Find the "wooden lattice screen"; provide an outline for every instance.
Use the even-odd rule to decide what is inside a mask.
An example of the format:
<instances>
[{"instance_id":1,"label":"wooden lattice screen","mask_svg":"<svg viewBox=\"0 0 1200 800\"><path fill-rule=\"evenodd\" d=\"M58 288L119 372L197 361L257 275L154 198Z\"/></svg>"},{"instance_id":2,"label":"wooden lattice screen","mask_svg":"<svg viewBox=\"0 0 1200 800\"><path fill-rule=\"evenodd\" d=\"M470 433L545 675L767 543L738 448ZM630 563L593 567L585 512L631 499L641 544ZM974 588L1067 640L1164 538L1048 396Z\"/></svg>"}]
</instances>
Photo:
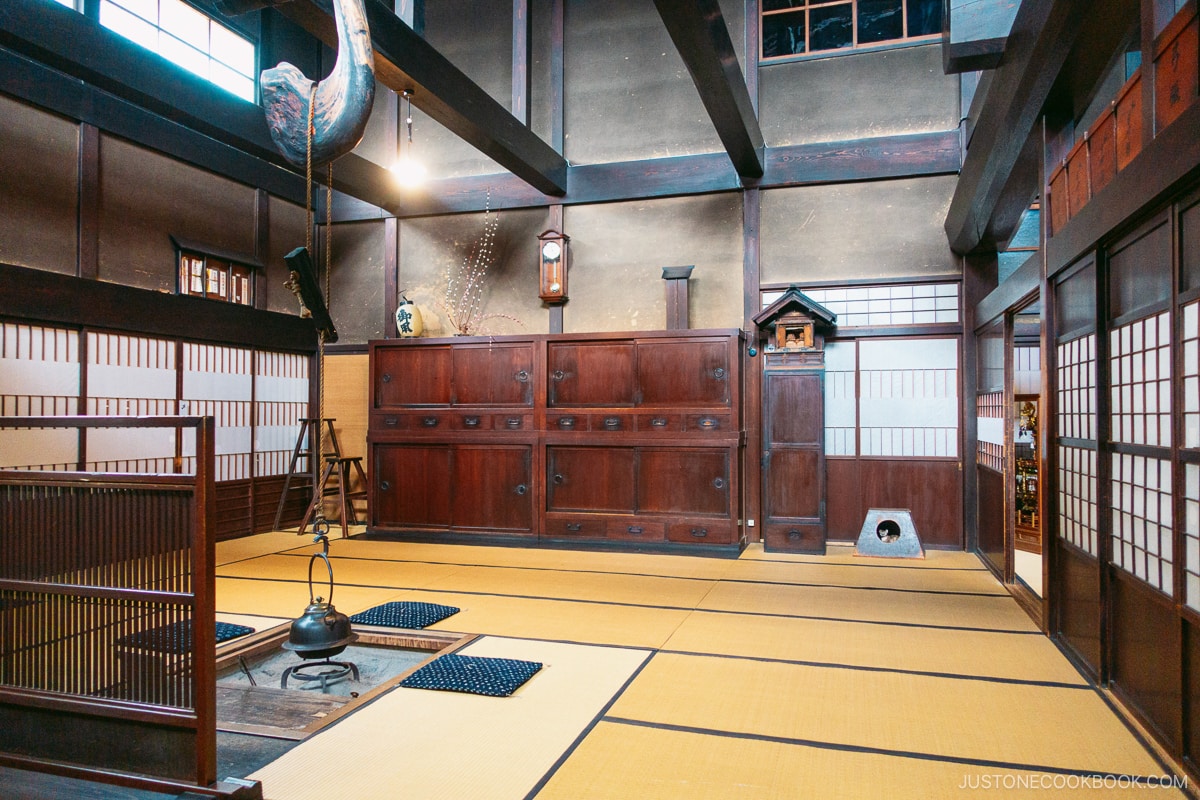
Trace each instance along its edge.
<instances>
[{"instance_id":1,"label":"wooden lattice screen","mask_svg":"<svg viewBox=\"0 0 1200 800\"><path fill-rule=\"evenodd\" d=\"M0 428L173 428L177 437L195 438L196 474L127 474L76 472L0 471L0 763L84 775L113 771L207 787L216 782L213 569L214 546L210 522L213 508L214 422L212 417L0 417Z\"/></svg>"}]
</instances>

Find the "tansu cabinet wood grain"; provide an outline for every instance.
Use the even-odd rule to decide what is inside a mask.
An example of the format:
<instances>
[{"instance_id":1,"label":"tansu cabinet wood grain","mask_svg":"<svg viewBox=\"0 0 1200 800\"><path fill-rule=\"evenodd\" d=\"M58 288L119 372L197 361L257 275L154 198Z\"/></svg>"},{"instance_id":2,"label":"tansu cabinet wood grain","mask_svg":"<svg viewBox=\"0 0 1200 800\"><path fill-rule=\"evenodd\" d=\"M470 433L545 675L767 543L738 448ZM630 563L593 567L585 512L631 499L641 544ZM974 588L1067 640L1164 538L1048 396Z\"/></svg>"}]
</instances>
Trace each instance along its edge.
<instances>
[{"instance_id":1,"label":"tansu cabinet wood grain","mask_svg":"<svg viewBox=\"0 0 1200 800\"><path fill-rule=\"evenodd\" d=\"M369 534L404 539L467 541L498 538L560 543L576 542L667 551L735 553L743 547L741 454L744 443L741 386L743 339L739 330L710 330L577 335L553 335L374 341L370 346L373 397L368 438L371 468Z\"/></svg>"}]
</instances>

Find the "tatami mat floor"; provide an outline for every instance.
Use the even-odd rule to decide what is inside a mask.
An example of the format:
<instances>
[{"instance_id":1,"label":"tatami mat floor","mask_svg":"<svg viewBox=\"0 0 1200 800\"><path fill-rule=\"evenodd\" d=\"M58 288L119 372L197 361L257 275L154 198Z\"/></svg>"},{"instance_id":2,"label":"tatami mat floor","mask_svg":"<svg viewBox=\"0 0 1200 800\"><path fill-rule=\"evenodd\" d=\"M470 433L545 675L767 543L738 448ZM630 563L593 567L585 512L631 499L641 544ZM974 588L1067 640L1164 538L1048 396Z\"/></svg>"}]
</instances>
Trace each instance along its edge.
<instances>
[{"instance_id":1,"label":"tatami mat floor","mask_svg":"<svg viewBox=\"0 0 1200 800\"><path fill-rule=\"evenodd\" d=\"M380 542L350 538L331 542L337 609L350 614L393 599L451 604L462 609L430 630L483 634L460 652L538 661L547 665L509 699L398 688L328 728L254 774L271 800L410 798L922 798L994 793L1007 796L1140 797L1169 770L1038 630L973 554L932 550L923 562L855 559L852 548L833 546L825 558L770 554L753 545L738 559ZM292 618L307 604L310 540L285 532L220 543L217 552L217 618L254 625ZM1183 796L1176 788L1152 796Z\"/></svg>"}]
</instances>

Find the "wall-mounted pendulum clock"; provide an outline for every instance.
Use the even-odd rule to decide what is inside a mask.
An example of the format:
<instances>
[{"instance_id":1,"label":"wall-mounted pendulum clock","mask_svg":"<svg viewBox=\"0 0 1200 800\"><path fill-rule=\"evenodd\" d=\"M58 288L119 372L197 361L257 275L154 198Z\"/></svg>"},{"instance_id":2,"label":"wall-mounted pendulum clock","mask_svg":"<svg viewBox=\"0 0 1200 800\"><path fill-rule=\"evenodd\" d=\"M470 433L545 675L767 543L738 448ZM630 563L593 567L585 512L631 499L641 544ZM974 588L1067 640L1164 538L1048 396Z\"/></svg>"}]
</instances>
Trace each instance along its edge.
<instances>
[{"instance_id":1,"label":"wall-mounted pendulum clock","mask_svg":"<svg viewBox=\"0 0 1200 800\"><path fill-rule=\"evenodd\" d=\"M539 296L543 301L554 304L567 302L567 278L569 263L569 237L558 231L552 229L544 232L538 236L539 244Z\"/></svg>"},{"instance_id":2,"label":"wall-mounted pendulum clock","mask_svg":"<svg viewBox=\"0 0 1200 800\"><path fill-rule=\"evenodd\" d=\"M763 352L762 367L762 537L766 551L825 553L826 544L826 486L824 440L824 335L835 326L837 316L792 287L754 318Z\"/></svg>"}]
</instances>

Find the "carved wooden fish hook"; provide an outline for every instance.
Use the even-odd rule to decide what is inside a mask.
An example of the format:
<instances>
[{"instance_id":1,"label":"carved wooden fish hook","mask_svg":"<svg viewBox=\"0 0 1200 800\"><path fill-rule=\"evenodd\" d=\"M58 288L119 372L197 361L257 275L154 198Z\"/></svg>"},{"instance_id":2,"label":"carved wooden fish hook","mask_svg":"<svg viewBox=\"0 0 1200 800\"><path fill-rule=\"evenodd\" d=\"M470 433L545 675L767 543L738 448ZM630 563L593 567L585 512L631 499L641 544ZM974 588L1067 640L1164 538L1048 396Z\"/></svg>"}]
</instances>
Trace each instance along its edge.
<instances>
[{"instance_id":1,"label":"carved wooden fish hook","mask_svg":"<svg viewBox=\"0 0 1200 800\"><path fill-rule=\"evenodd\" d=\"M373 103L375 88L373 53L363 0L333 0L338 46L336 62L331 74L316 84L313 118L312 163L318 164L333 160L353 149L362 138ZM306 128L313 82L292 64L283 62L273 68L262 71L260 79L264 109L272 139L288 161L299 166L305 166L307 149Z\"/></svg>"}]
</instances>

